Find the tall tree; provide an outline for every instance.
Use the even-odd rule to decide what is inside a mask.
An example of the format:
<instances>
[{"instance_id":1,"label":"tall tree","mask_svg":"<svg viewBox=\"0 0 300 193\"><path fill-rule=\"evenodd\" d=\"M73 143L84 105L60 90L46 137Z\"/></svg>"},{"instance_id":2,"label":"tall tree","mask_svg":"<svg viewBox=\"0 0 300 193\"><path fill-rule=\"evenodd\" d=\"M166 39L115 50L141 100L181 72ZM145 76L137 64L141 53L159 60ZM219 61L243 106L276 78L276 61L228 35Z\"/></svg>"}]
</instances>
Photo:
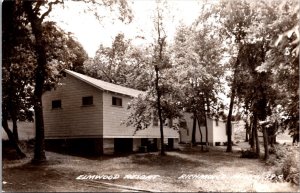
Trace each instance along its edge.
<instances>
[{"instance_id":1,"label":"tall tree","mask_svg":"<svg viewBox=\"0 0 300 193\"><path fill-rule=\"evenodd\" d=\"M237 72L238 74L237 68L239 63L239 59L237 56L241 47L245 40L247 34L247 30L251 24L251 22L254 18L254 12L251 8L249 2L245 1L246 0L240 1L232 0L234 1L220 1L216 9L216 16L223 27L221 31L225 38L230 42L234 41L234 44L229 43L229 49L232 50L231 54L236 58L230 61L232 72L233 72L231 82L231 88L229 110L226 126L227 134L227 147L226 152L232 152L232 123L231 125L234 102L237 92L236 94Z\"/></svg>"},{"instance_id":2,"label":"tall tree","mask_svg":"<svg viewBox=\"0 0 300 193\"><path fill-rule=\"evenodd\" d=\"M174 80L174 69L172 69L172 65L170 59L170 54L167 45L164 23L164 19L163 10L164 2L156 1L157 5L154 18L154 26L155 32L154 43L150 46L148 55L147 56L152 78L147 87L148 88L145 95L133 100L129 107L131 113L127 121L127 125L134 125L137 131L143 129L145 129L151 125L151 120L159 118L158 119L160 134L160 154L165 156L164 135L164 124L167 119L171 120L180 117L182 107L180 102L181 94L180 90L177 90L178 86ZM171 127L176 128L176 126L170 126Z\"/></svg>"},{"instance_id":3,"label":"tall tree","mask_svg":"<svg viewBox=\"0 0 300 193\"><path fill-rule=\"evenodd\" d=\"M32 74L30 70L33 68L32 59L36 57L32 51L32 44L29 36L30 32L26 27L21 16L22 14L22 9L18 6L16 1L3 1L3 16L4 16L2 28L3 41L2 70L2 127L6 132L10 140L14 145L19 155L23 157L23 153L18 145L18 134L17 127L18 111L23 103L25 92L25 85L30 84L32 80L31 78ZM7 123L8 119L11 119L13 123L13 133L9 128ZM28 65L21 65L24 63Z\"/></svg>"},{"instance_id":4,"label":"tall tree","mask_svg":"<svg viewBox=\"0 0 300 193\"><path fill-rule=\"evenodd\" d=\"M166 35L164 31L163 22L162 9L163 8L159 7L159 2L157 2L157 8L156 10L157 14L154 21L155 29L157 33L157 40L156 38L157 43L154 46L153 64L155 73L155 77L154 86L156 93L156 108L159 119L159 123L161 139L160 138L161 148L161 155L165 155L164 138L163 123L164 125L161 100L162 94L162 89L159 84L160 84L161 78L160 76L162 69L168 67L169 63L169 59L167 55L166 54Z\"/></svg>"},{"instance_id":5,"label":"tall tree","mask_svg":"<svg viewBox=\"0 0 300 193\"><path fill-rule=\"evenodd\" d=\"M98 49L94 58L86 61L84 67L85 73L91 76L108 82L133 88L141 90L147 89L146 85L147 85L150 80L150 75L147 71L148 67L146 60L144 56L145 50L133 45L130 40L125 39L124 34L120 33L115 38L113 42L111 47L105 47L101 44L99 49Z\"/></svg>"},{"instance_id":6,"label":"tall tree","mask_svg":"<svg viewBox=\"0 0 300 193\"><path fill-rule=\"evenodd\" d=\"M254 121L256 121L255 114L258 120L263 121L261 126L263 130L265 153L265 159L268 159L268 135L271 135L273 139L270 143L274 142L274 136L280 125L285 125L293 131L299 132L299 121L295 121L299 119L299 72L299 59L297 53L299 49L299 24L294 20L299 17L299 3L292 0L290 1L259 1L253 4L252 9L258 10L252 23L248 35L255 44L259 45L248 57L248 59L258 54L259 61L256 60L256 65L251 65L256 67L254 75L254 70L249 71L253 79L257 81L256 85L261 87L263 91L252 94L252 105L255 105L259 101L259 105L256 105L256 112L253 111ZM279 117L276 111L280 108L282 113ZM288 84L283 83L288 80ZM288 72L288 76L284 75ZM284 111L286 114L282 115ZM259 147L257 143L256 148ZM290 89L289 92L286 88Z\"/></svg>"},{"instance_id":7,"label":"tall tree","mask_svg":"<svg viewBox=\"0 0 300 193\"><path fill-rule=\"evenodd\" d=\"M248 109L253 117L252 128L255 135L256 143L256 152L258 156L260 152L260 147L259 142L257 137L257 133L259 121L265 121L267 117L272 113L271 109L273 108L276 97L276 92L272 89L271 84L271 72L265 72L261 73L257 72L256 68L264 62L265 54L265 48L263 42L257 42L250 44L244 44L240 51L241 51L239 56L241 64L240 68L243 72L248 74L248 79L239 79L239 84L237 88L239 93L239 98L244 98L245 104L245 108ZM263 127L264 139L267 139L266 127ZM265 147L268 147L268 140L264 140L265 144Z\"/></svg>"},{"instance_id":8,"label":"tall tree","mask_svg":"<svg viewBox=\"0 0 300 193\"><path fill-rule=\"evenodd\" d=\"M263 6L265 7L266 16L262 23L262 28L267 32L268 36L271 41L269 50L266 54L265 62L256 69L260 72L272 72L272 86L277 92L277 98L276 102L278 107L282 113L281 118L276 121L285 128L289 129L291 135L296 137L299 141L299 44L300 40L299 25L298 21L300 17L299 11L300 7L299 2L292 0L287 1L263 2Z\"/></svg>"},{"instance_id":9,"label":"tall tree","mask_svg":"<svg viewBox=\"0 0 300 193\"><path fill-rule=\"evenodd\" d=\"M206 129L206 143L207 145L208 138L207 117L212 117L215 115L218 98L217 94L222 91L220 79L223 73L223 67L220 63L222 48L220 39L218 38L218 34L214 33L213 26L211 22L207 22L207 18L209 18L209 13L202 11L202 15L197 20L197 22L190 27L181 26L177 31L173 48L174 53L173 60L177 72L176 74L177 80L181 85L180 89L185 92L185 96L183 99L183 104L188 112L193 114L193 119L192 144L195 144L196 122L197 124L200 129L200 125L204 125ZM203 133L199 130L201 135Z\"/></svg>"},{"instance_id":10,"label":"tall tree","mask_svg":"<svg viewBox=\"0 0 300 193\"><path fill-rule=\"evenodd\" d=\"M48 4L48 10L41 15L40 10L43 3L28 1L24 1L23 4L24 11L27 16L29 24L30 23L35 40L34 44L35 46L35 51L37 59L37 66L35 70L35 82L34 95L33 102L34 100L35 121L36 133L34 155L33 162L37 163L44 162L46 159L44 148L44 123L42 105L42 97L44 86L46 79L47 75L46 68L47 62L47 58L45 46L46 44L46 40L44 36L43 23L45 17L51 12L53 4L61 3L58 1L52 2Z\"/></svg>"},{"instance_id":11,"label":"tall tree","mask_svg":"<svg viewBox=\"0 0 300 193\"><path fill-rule=\"evenodd\" d=\"M74 52L69 55L61 54L60 50L62 50L63 44L59 45L61 39L56 39L56 43L57 49L49 49L51 38L57 36L57 33L51 33L50 37L48 32L52 30L53 23L47 23L43 20L51 13L53 6L64 2L58 0L54 1L15 1L19 11L18 16L30 32L29 38L32 43L32 51L35 57L30 58L32 66L34 91L32 99L35 113L36 136L35 140L36 142L35 146L33 162L37 163L44 162L46 159L44 149L44 129L41 97L44 91L50 89L55 85L56 79L60 77L59 72L64 61L57 61L57 57L63 57L65 61L71 58L68 56L78 56ZM119 1L98 1L84 2L88 4L92 3L94 5L107 6L111 7L116 4L118 5L120 11L122 10L121 16L126 16L127 12L127 3L121 0ZM18 29L20 23L14 23ZM7 56L13 56L10 51ZM22 41L18 46L23 46ZM69 41L69 44L73 44L74 42ZM25 51L21 51L21 53L26 53ZM20 34L18 34L20 38Z\"/></svg>"},{"instance_id":12,"label":"tall tree","mask_svg":"<svg viewBox=\"0 0 300 193\"><path fill-rule=\"evenodd\" d=\"M33 114L31 110L33 106L32 99L34 87L34 74L36 55L34 51L34 42L32 36L32 31L24 16L23 7L15 1L4 1L3 4L4 10L3 31L3 69L2 67L3 77L2 81L3 89L3 93L2 97L3 101L2 105L4 125L8 127L7 120L11 119L13 123L13 130L14 138L18 141L17 120L28 121L33 121ZM64 68L69 68L73 62L77 65L83 65L83 63L79 61L87 55L80 44L77 42L70 36L57 27L53 22L44 22L42 25L46 42L45 46L48 64L47 69L55 74ZM54 85L55 85L54 77L52 76L47 79L45 84L48 89ZM9 127L4 129L9 132ZM16 56L15 52L19 52Z\"/></svg>"}]
</instances>

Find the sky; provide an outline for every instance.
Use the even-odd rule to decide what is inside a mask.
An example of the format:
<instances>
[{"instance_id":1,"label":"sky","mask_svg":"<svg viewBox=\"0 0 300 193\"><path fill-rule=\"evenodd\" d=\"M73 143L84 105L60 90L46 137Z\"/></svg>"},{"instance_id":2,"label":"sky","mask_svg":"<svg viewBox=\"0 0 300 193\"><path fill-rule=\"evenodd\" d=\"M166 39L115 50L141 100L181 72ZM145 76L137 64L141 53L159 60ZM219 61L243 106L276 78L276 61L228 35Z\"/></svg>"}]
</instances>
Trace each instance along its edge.
<instances>
[{"instance_id":1,"label":"sky","mask_svg":"<svg viewBox=\"0 0 300 193\"><path fill-rule=\"evenodd\" d=\"M73 37L79 41L87 52L89 57L94 57L97 50L102 43L105 46L111 46L112 41L118 33L124 33L125 37L133 40L132 42L137 45L141 45L149 43L153 40L153 31L154 27L153 20L153 15L156 7L155 0L131 0L128 4L130 5L134 18L130 24L125 24L118 20L114 20L115 16L114 12L103 10L99 10L106 16L99 22L90 12L85 14L83 6L73 1L65 1L65 7L55 6L50 16L49 20L57 22L58 26L67 32L73 33ZM181 24L189 25L193 23L200 14L201 4L204 0L167 0L168 5L167 16L164 21L166 29L167 40L172 41L177 27ZM224 101L225 103L229 103L229 98L222 94L220 96ZM138 36L146 37L145 39L135 38ZM229 88L225 85L227 92ZM210 0L210 2L216 1L218 0Z\"/></svg>"},{"instance_id":2,"label":"sky","mask_svg":"<svg viewBox=\"0 0 300 193\"><path fill-rule=\"evenodd\" d=\"M153 34L153 16L156 4L154 0L132 0L129 4L132 10L134 18L129 25L117 20L113 20L115 14L104 10L100 10L105 14L105 18L100 22L90 13L84 13L83 6L78 3L71 1L66 1L64 8L56 6L51 14L50 20L57 22L57 25L67 32L71 32L76 39L81 43L90 57L94 57L96 51L99 47L101 43L106 46L110 46L113 38L119 33L124 33L126 38L134 39L133 43L140 44L148 43L152 40ZM169 40L173 38L177 26L181 23L189 25L196 19L199 14L200 6L201 1L191 0L168 0L168 15L165 22L167 35ZM135 38L142 35L145 39Z\"/></svg>"}]
</instances>

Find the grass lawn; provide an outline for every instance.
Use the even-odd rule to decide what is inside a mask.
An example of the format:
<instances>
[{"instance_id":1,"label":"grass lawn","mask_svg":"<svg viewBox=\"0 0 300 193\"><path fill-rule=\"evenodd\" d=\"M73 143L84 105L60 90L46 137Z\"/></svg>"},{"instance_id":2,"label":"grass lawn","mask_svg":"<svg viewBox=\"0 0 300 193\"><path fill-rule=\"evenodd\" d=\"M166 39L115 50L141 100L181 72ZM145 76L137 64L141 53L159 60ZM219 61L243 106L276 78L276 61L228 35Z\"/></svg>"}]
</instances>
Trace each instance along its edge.
<instances>
[{"instance_id":1,"label":"grass lawn","mask_svg":"<svg viewBox=\"0 0 300 193\"><path fill-rule=\"evenodd\" d=\"M270 173L271 166L267 166L263 161L256 159L240 159L239 146L234 146L234 153L225 153L225 147L220 146L218 147L211 147L209 152L200 152L200 147L186 148L180 151L167 152L167 156L161 157L156 153L148 153L113 156L89 157L84 157L65 155L52 152L46 152L48 163L42 166L34 166L29 163L32 155L30 152L28 158L20 160L13 160L9 158L7 152L3 154L3 182L2 187L4 191L22 191L43 192L51 191L100 192L153 191L157 192L161 191L188 192L211 191L231 191L248 192L252 191L267 192L294 192L299 191L299 187L293 186L289 183L274 183L263 178ZM75 179L81 175L98 175L98 179ZM118 179L99 179L102 175L114 176ZM129 178L142 178L146 176L152 175L153 179L124 179L124 177ZM129 175L140 175L138 176L127 176Z\"/></svg>"}]
</instances>

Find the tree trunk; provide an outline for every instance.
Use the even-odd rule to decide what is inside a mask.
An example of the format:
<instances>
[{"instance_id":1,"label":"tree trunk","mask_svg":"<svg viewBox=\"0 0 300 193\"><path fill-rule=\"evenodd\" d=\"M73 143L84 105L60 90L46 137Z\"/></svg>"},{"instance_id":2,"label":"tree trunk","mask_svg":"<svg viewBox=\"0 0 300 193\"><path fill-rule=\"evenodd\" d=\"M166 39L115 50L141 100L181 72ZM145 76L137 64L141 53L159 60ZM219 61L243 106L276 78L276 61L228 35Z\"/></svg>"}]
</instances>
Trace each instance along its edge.
<instances>
[{"instance_id":1,"label":"tree trunk","mask_svg":"<svg viewBox=\"0 0 300 193\"><path fill-rule=\"evenodd\" d=\"M201 147L201 151L203 151L203 138L201 128L200 124L201 126L199 118L197 116L198 123L198 127L200 135L200 141Z\"/></svg>"},{"instance_id":2,"label":"tree trunk","mask_svg":"<svg viewBox=\"0 0 300 193\"><path fill-rule=\"evenodd\" d=\"M32 6L33 1L24 1L23 3L25 11L28 17L29 22L30 22L35 39L35 49L37 57L37 66L35 72L35 81L34 100L35 122L36 131L35 142L34 157L32 161L37 164L46 161L44 146L44 124L42 106L42 98L44 83L46 75L46 71L45 68L47 63L46 56L45 43L43 38L43 34L42 21L34 12Z\"/></svg>"},{"instance_id":3,"label":"tree trunk","mask_svg":"<svg viewBox=\"0 0 300 193\"><path fill-rule=\"evenodd\" d=\"M11 56L15 55L15 51L14 48L17 42L14 40L16 40L15 36L17 32L16 26L18 21L17 16L17 12L16 1L3 1L3 5L4 5L3 9L5 9L6 20L5 25L7 35L5 36L8 36L5 44L5 52L7 56ZM12 119L13 125L13 135L15 139L17 142L19 141L16 121L17 121L17 113L19 105L17 103L19 102L19 98L17 95L17 91L20 86L15 82L16 78L13 72L12 72L10 73L9 74L9 78L7 84L6 82L8 89L7 87L8 100L5 100L6 104L7 105L5 109L7 112L5 113L6 119L7 122L8 114L9 113ZM11 66L12 61L9 60L8 62L3 62L5 66L8 70ZM7 124L7 128L9 128L8 126ZM4 109L1 110L4 111ZM4 93L3 96L5 95Z\"/></svg>"},{"instance_id":4,"label":"tree trunk","mask_svg":"<svg viewBox=\"0 0 300 193\"><path fill-rule=\"evenodd\" d=\"M207 116L205 112L205 122L206 136L205 134L206 142L206 146L208 149L208 133L207 120ZM206 150L207 150L207 149L206 148Z\"/></svg>"},{"instance_id":5,"label":"tree trunk","mask_svg":"<svg viewBox=\"0 0 300 193\"><path fill-rule=\"evenodd\" d=\"M157 97L157 102L156 100L160 124L161 146L161 150L160 154L163 155L165 155L164 142L163 123L162 113L161 102L161 94L159 86L159 72L160 68L163 64L163 49L165 45L165 38L162 38L161 35L161 26L161 17L159 9L157 9L157 18L158 20L156 24L157 24L157 31L158 35L157 44L159 47L158 55L159 57L158 63L157 63L154 65L156 78L155 79L155 86Z\"/></svg>"},{"instance_id":6,"label":"tree trunk","mask_svg":"<svg viewBox=\"0 0 300 193\"><path fill-rule=\"evenodd\" d=\"M13 133L14 137L17 142L19 141L18 130L17 124L17 120L15 116L12 116L13 128Z\"/></svg>"},{"instance_id":7,"label":"tree trunk","mask_svg":"<svg viewBox=\"0 0 300 193\"><path fill-rule=\"evenodd\" d=\"M256 140L255 135L255 131L253 127L254 126L253 123L253 119L250 124L251 132L251 139L250 143L251 151L252 149L254 153L255 146L255 142Z\"/></svg>"},{"instance_id":8,"label":"tree trunk","mask_svg":"<svg viewBox=\"0 0 300 193\"><path fill-rule=\"evenodd\" d=\"M265 126L263 126L263 132L264 146L265 156L264 154L264 159L267 160L269 159L269 155L268 140L268 134Z\"/></svg>"},{"instance_id":9,"label":"tree trunk","mask_svg":"<svg viewBox=\"0 0 300 193\"><path fill-rule=\"evenodd\" d=\"M258 115L254 114L253 124L253 128L255 136L256 142L255 140L256 144L256 153L258 156L259 158L260 154L260 150L259 141L257 127L257 116Z\"/></svg>"},{"instance_id":10,"label":"tree trunk","mask_svg":"<svg viewBox=\"0 0 300 193\"><path fill-rule=\"evenodd\" d=\"M245 142L249 142L248 131L246 131Z\"/></svg>"},{"instance_id":11,"label":"tree trunk","mask_svg":"<svg viewBox=\"0 0 300 193\"><path fill-rule=\"evenodd\" d=\"M251 147L252 143L253 139L252 141L253 135L253 134L252 130L253 132L252 127L252 122L250 118L249 132L249 144Z\"/></svg>"},{"instance_id":12,"label":"tree trunk","mask_svg":"<svg viewBox=\"0 0 300 193\"><path fill-rule=\"evenodd\" d=\"M270 146L273 147L274 147L274 137L276 136L271 136L269 137L270 141Z\"/></svg>"},{"instance_id":13,"label":"tree trunk","mask_svg":"<svg viewBox=\"0 0 300 193\"><path fill-rule=\"evenodd\" d=\"M157 102L156 100L158 113L160 125L161 144L161 149L160 153L161 155L165 155L164 140L163 123L162 113L161 104L161 95L159 87L159 70L157 65L155 65L156 78L155 81L155 86L157 94Z\"/></svg>"},{"instance_id":14,"label":"tree trunk","mask_svg":"<svg viewBox=\"0 0 300 193\"><path fill-rule=\"evenodd\" d=\"M232 80L231 95L230 100L229 111L227 119L226 127L227 137L227 147L226 152L232 152L232 123L231 125L232 116L234 101L236 93L236 77L238 72L236 71L238 70L237 68L239 64L239 58L237 58L237 59L234 66L233 81ZM239 42L239 54L241 49L241 44Z\"/></svg>"},{"instance_id":15,"label":"tree trunk","mask_svg":"<svg viewBox=\"0 0 300 193\"><path fill-rule=\"evenodd\" d=\"M248 142L249 140L248 136L249 134L249 125L247 120L246 122L246 126L245 124L246 133L245 131L246 135L245 138L245 142Z\"/></svg>"},{"instance_id":16,"label":"tree trunk","mask_svg":"<svg viewBox=\"0 0 300 193\"><path fill-rule=\"evenodd\" d=\"M196 144L196 119L197 121L196 116L196 112L194 112L193 118L193 122L192 137L192 141L191 139L192 146L195 146Z\"/></svg>"},{"instance_id":17,"label":"tree trunk","mask_svg":"<svg viewBox=\"0 0 300 193\"><path fill-rule=\"evenodd\" d=\"M13 87L18 87L14 84L15 76L14 78L11 72L10 76L10 80L9 97L9 103L8 101L9 107L9 112L12 120L13 126L13 133L14 137L17 142L19 141L18 133L17 122L17 111L18 107L17 103L18 99L17 99L18 97L16 93L16 88Z\"/></svg>"},{"instance_id":18,"label":"tree trunk","mask_svg":"<svg viewBox=\"0 0 300 193\"><path fill-rule=\"evenodd\" d=\"M17 154L20 158L22 158L26 157L26 156L22 151L18 144L18 143L15 139L14 135L13 134L9 128L8 125L7 119L3 114L2 119L2 124L3 128L7 134L10 142L11 142L15 149Z\"/></svg>"},{"instance_id":19,"label":"tree trunk","mask_svg":"<svg viewBox=\"0 0 300 193\"><path fill-rule=\"evenodd\" d=\"M274 144L276 144L276 133L278 130L279 124L278 126L278 121L276 120L274 124L274 128L275 127L273 131L272 130L272 135L270 136L271 140L270 143L271 147L274 147Z\"/></svg>"},{"instance_id":20,"label":"tree trunk","mask_svg":"<svg viewBox=\"0 0 300 193\"><path fill-rule=\"evenodd\" d=\"M35 99L34 109L35 111L35 123L36 131L35 142L34 155L33 162L38 164L46 161L45 151L44 136L44 124L42 107L41 95L39 98L38 95Z\"/></svg>"},{"instance_id":21,"label":"tree trunk","mask_svg":"<svg viewBox=\"0 0 300 193\"><path fill-rule=\"evenodd\" d=\"M230 101L229 111L227 119L226 127L227 133L227 147L226 152L232 152L232 127L231 123L233 107L235 95L235 90L233 87L232 90Z\"/></svg>"},{"instance_id":22,"label":"tree trunk","mask_svg":"<svg viewBox=\"0 0 300 193\"><path fill-rule=\"evenodd\" d=\"M17 126L17 111L18 107L17 103L18 99L17 99L18 97L16 93L17 92L15 87L18 85L14 84L15 77L10 72L9 86L8 99L8 110L11 117L11 118L13 125L13 134L16 141L18 142L19 140Z\"/></svg>"}]
</instances>

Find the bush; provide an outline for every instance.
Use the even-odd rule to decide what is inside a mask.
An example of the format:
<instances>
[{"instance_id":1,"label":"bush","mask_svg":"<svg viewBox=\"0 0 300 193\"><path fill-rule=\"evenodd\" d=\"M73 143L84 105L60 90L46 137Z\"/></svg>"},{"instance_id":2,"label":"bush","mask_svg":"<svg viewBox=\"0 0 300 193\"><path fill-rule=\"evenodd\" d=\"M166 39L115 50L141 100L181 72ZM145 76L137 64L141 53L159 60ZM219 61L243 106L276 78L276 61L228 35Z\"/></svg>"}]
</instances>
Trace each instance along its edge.
<instances>
[{"instance_id":1,"label":"bush","mask_svg":"<svg viewBox=\"0 0 300 193\"><path fill-rule=\"evenodd\" d=\"M287 156L287 152L285 148L281 148L280 146L276 146L275 153L277 159L282 159L286 157Z\"/></svg>"},{"instance_id":2,"label":"bush","mask_svg":"<svg viewBox=\"0 0 300 193\"><path fill-rule=\"evenodd\" d=\"M281 160L279 160L274 156L270 156L268 160L266 161L266 165L273 166L279 165L280 161Z\"/></svg>"},{"instance_id":3,"label":"bush","mask_svg":"<svg viewBox=\"0 0 300 193\"><path fill-rule=\"evenodd\" d=\"M241 152L241 158L246 158L255 159L259 157L257 153L249 150L244 151L243 149Z\"/></svg>"},{"instance_id":4,"label":"bush","mask_svg":"<svg viewBox=\"0 0 300 193\"><path fill-rule=\"evenodd\" d=\"M280 182L284 180L285 181L290 182L294 184L299 185L299 176L300 164L298 163L300 151L299 153L299 147L292 146L286 145L277 145L272 148L270 148L270 158L266 161L266 165L268 165L275 166L275 170L270 174L266 176L266 180L267 179L274 182Z\"/></svg>"},{"instance_id":5,"label":"bush","mask_svg":"<svg viewBox=\"0 0 300 193\"><path fill-rule=\"evenodd\" d=\"M269 150L269 154L275 154L276 152L276 148L274 147L270 147Z\"/></svg>"},{"instance_id":6,"label":"bush","mask_svg":"<svg viewBox=\"0 0 300 193\"><path fill-rule=\"evenodd\" d=\"M299 152L296 152L296 149L294 153L290 153L289 155L285 160L282 167L283 178L288 182L295 183L293 184L299 185L299 180L300 168L299 170L300 165L297 160L299 159Z\"/></svg>"},{"instance_id":7,"label":"bush","mask_svg":"<svg viewBox=\"0 0 300 193\"><path fill-rule=\"evenodd\" d=\"M286 158L287 157L287 153L288 155L290 151L291 153L291 147L289 146L275 145L274 147L270 147L269 149L269 153L272 154L274 154L276 158L277 159L282 160Z\"/></svg>"}]
</instances>

